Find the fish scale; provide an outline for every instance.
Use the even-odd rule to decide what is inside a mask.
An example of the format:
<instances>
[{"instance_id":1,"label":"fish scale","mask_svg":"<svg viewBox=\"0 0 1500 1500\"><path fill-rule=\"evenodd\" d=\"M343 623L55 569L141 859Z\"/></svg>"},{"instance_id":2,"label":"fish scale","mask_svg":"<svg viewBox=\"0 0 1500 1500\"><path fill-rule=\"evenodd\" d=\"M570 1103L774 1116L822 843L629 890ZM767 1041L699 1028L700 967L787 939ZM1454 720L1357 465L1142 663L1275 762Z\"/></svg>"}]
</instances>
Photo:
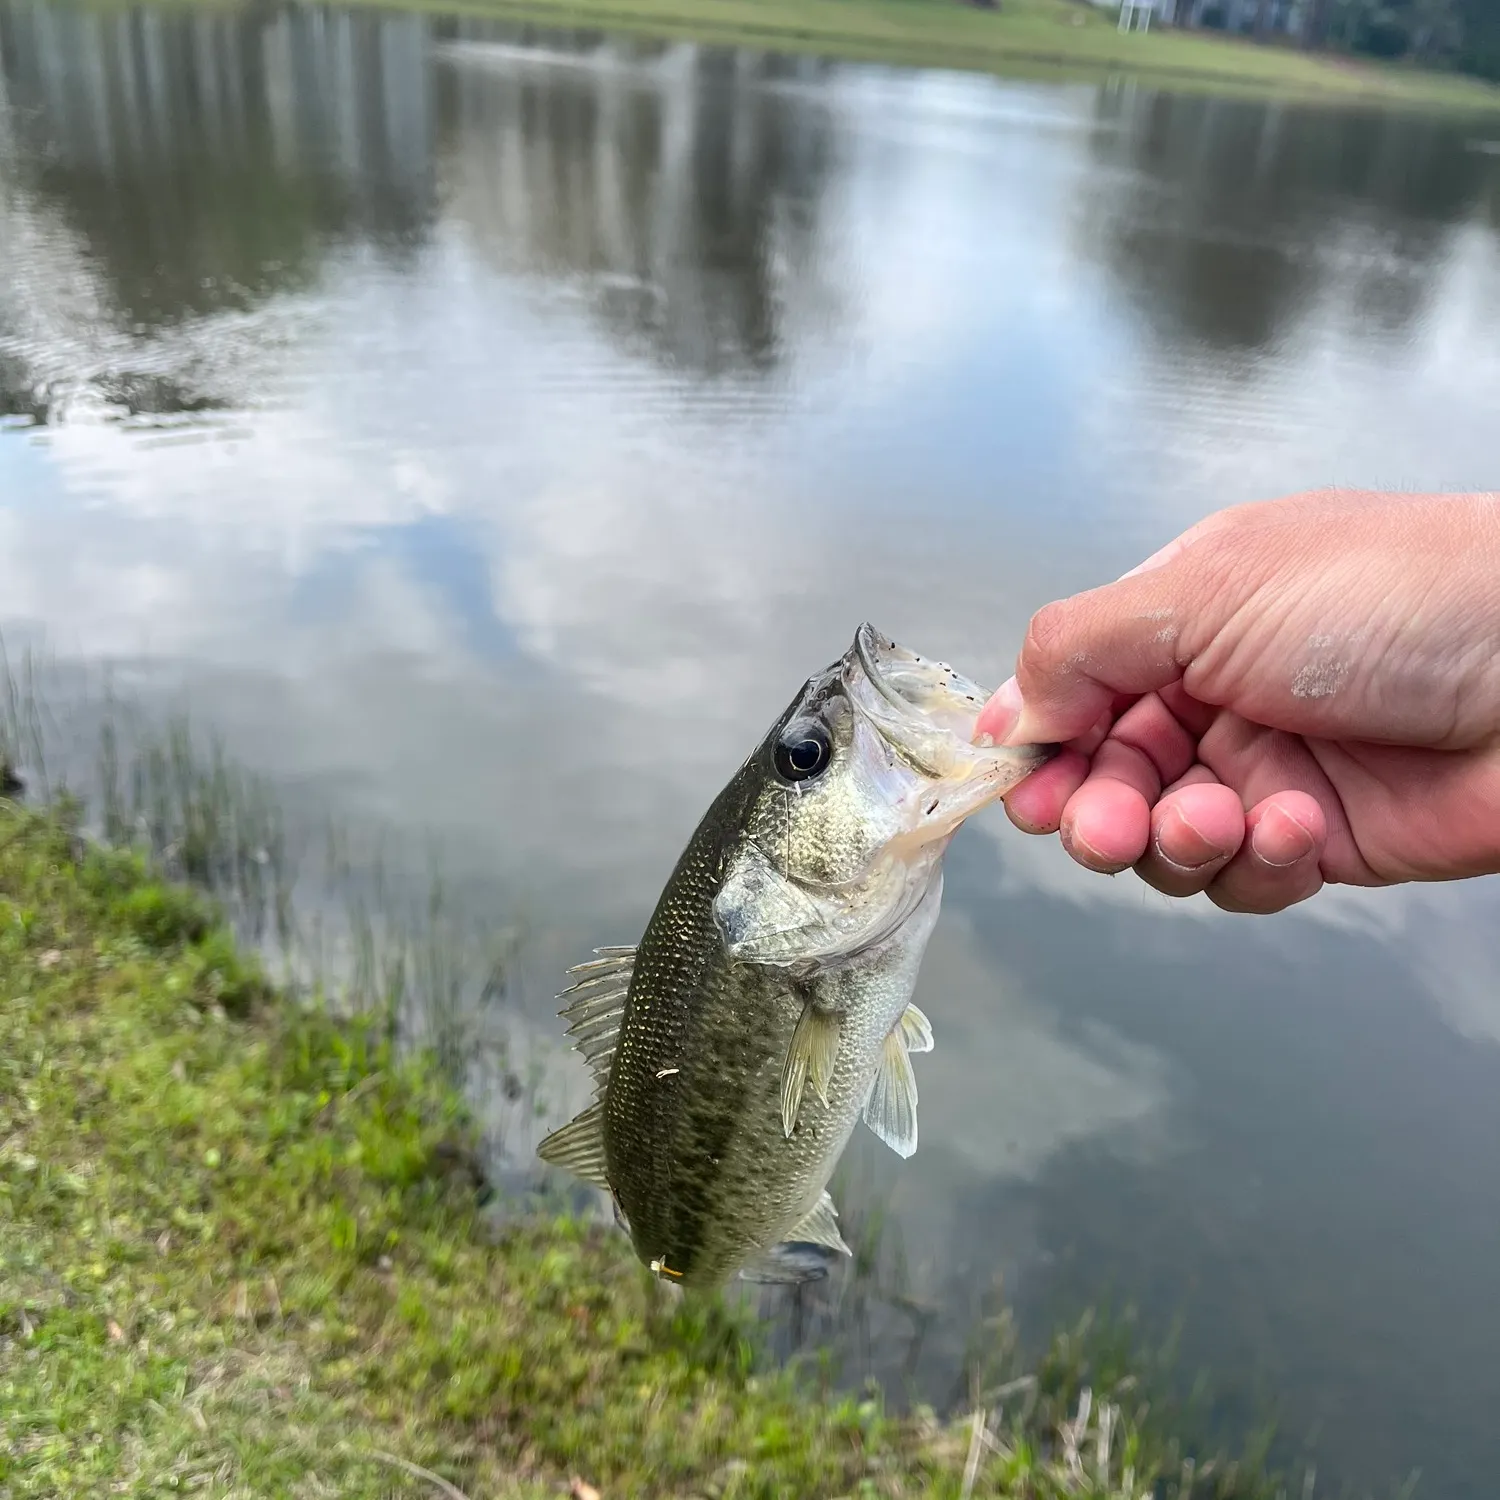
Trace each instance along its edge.
<instances>
[{"instance_id":1,"label":"fish scale","mask_svg":"<svg viewBox=\"0 0 1500 1500\"><path fill-rule=\"evenodd\" d=\"M579 972L565 1016L596 1076L596 1101L542 1144L539 1155L609 1190L640 1259L662 1276L689 1286L717 1286L737 1272L759 1279L800 1279L810 1268L784 1252L794 1242L846 1253L826 1186L860 1118L904 1157L915 1151L917 1089L908 1053L932 1047L931 1027L910 1000L942 899L941 859L956 827L975 807L1000 795L1051 754L1050 747L978 748L953 727L971 721L984 694L940 662L924 662L864 626L847 656L808 683L710 806L668 878L637 949L610 949Z\"/></svg>"}]
</instances>

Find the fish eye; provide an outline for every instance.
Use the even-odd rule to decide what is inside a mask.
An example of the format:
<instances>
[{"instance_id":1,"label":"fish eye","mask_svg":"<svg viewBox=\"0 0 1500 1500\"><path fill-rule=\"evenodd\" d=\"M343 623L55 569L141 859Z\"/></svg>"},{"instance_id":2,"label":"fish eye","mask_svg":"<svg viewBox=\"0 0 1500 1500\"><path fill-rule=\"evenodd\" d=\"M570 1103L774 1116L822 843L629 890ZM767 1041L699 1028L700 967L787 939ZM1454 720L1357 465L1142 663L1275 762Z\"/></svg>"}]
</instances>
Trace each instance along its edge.
<instances>
[{"instance_id":1,"label":"fish eye","mask_svg":"<svg viewBox=\"0 0 1500 1500\"><path fill-rule=\"evenodd\" d=\"M808 780L820 774L828 765L832 752L831 738L825 726L817 720L800 720L788 726L775 746L774 761L777 772L785 781L796 782Z\"/></svg>"}]
</instances>

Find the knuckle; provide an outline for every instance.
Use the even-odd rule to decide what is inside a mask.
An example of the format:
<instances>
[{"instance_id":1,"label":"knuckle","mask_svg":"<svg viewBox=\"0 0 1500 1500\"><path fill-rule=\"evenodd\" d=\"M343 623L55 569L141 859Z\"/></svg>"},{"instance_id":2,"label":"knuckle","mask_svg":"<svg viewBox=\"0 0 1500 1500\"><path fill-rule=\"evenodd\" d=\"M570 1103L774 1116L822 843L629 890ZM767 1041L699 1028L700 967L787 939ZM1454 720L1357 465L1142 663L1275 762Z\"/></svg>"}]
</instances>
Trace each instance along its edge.
<instances>
[{"instance_id":1,"label":"knuckle","mask_svg":"<svg viewBox=\"0 0 1500 1500\"><path fill-rule=\"evenodd\" d=\"M1149 804L1154 803L1161 793L1162 780L1155 764L1145 752L1136 746L1119 739L1109 738L1104 741L1094 756L1093 775L1119 782L1140 796Z\"/></svg>"},{"instance_id":2,"label":"knuckle","mask_svg":"<svg viewBox=\"0 0 1500 1500\"><path fill-rule=\"evenodd\" d=\"M1260 547L1250 547L1243 536L1226 529L1205 537L1198 550L1195 560L1198 582L1205 600L1219 597L1227 590L1232 592L1245 587L1255 575ZM1266 546L1274 551L1277 539L1268 537Z\"/></svg>"},{"instance_id":3,"label":"knuckle","mask_svg":"<svg viewBox=\"0 0 1500 1500\"><path fill-rule=\"evenodd\" d=\"M1022 646L1021 657L1024 664L1041 671L1055 670L1066 662L1069 650L1069 642L1076 637L1070 628L1074 612L1068 600L1058 600L1045 605L1031 617Z\"/></svg>"}]
</instances>

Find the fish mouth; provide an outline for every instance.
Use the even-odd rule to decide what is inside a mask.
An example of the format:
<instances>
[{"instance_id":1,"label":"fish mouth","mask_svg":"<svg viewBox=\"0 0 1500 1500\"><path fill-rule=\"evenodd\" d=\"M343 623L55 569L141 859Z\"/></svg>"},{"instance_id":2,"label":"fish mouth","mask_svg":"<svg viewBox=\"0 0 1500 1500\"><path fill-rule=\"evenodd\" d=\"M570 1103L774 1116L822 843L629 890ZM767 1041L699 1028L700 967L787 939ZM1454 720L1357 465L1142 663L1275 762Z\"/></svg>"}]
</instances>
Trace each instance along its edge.
<instances>
[{"instance_id":1,"label":"fish mouth","mask_svg":"<svg viewBox=\"0 0 1500 1500\"><path fill-rule=\"evenodd\" d=\"M923 719L967 740L972 740L974 724L989 692L940 661L919 656L864 622L857 632L852 650L868 681L899 714L920 714Z\"/></svg>"},{"instance_id":2,"label":"fish mouth","mask_svg":"<svg viewBox=\"0 0 1500 1500\"><path fill-rule=\"evenodd\" d=\"M982 805L1003 797L1058 753L1058 745L994 746L974 743L976 719L991 693L942 661L911 652L866 622L860 626L845 662L844 681L855 704L890 746L931 780L921 793L925 800L921 823L933 832L950 831Z\"/></svg>"}]
</instances>

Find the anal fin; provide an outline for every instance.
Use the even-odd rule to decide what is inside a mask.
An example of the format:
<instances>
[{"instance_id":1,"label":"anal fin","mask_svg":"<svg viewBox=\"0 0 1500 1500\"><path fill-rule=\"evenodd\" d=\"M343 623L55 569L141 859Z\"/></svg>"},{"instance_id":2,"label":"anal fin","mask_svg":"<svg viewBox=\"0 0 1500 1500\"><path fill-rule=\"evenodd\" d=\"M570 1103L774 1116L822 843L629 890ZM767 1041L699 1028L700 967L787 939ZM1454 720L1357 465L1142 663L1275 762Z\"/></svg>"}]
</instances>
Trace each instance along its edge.
<instances>
[{"instance_id":1,"label":"anal fin","mask_svg":"<svg viewBox=\"0 0 1500 1500\"><path fill-rule=\"evenodd\" d=\"M915 1152L917 1144L917 1092L914 1074L903 1035L903 1024L899 1022L883 1043L881 1062L864 1109L863 1118L872 1131L903 1158L908 1158Z\"/></svg>"},{"instance_id":2,"label":"anal fin","mask_svg":"<svg viewBox=\"0 0 1500 1500\"><path fill-rule=\"evenodd\" d=\"M600 1100L590 1105L568 1123L545 1138L538 1147L538 1156L544 1161L567 1170L583 1180L601 1188L610 1188L607 1176L603 1131L604 1103Z\"/></svg>"},{"instance_id":3,"label":"anal fin","mask_svg":"<svg viewBox=\"0 0 1500 1500\"><path fill-rule=\"evenodd\" d=\"M840 1018L836 1012L821 1012L810 999L806 1004L795 1028L783 1067L781 1097L783 1131L788 1138L793 1134L807 1082L811 1080L820 1099L827 1106L827 1090L837 1058L840 1039Z\"/></svg>"},{"instance_id":4,"label":"anal fin","mask_svg":"<svg viewBox=\"0 0 1500 1500\"><path fill-rule=\"evenodd\" d=\"M797 1286L824 1279L828 1276L829 1261L820 1251L809 1246L797 1249L778 1247L761 1255L744 1266L738 1273L739 1279L751 1283L767 1285Z\"/></svg>"},{"instance_id":5,"label":"anal fin","mask_svg":"<svg viewBox=\"0 0 1500 1500\"><path fill-rule=\"evenodd\" d=\"M837 1211L830 1194L824 1190L814 1208L801 1221L784 1235L785 1243L804 1243L822 1246L848 1256L853 1253L844 1241L837 1226Z\"/></svg>"}]
</instances>

